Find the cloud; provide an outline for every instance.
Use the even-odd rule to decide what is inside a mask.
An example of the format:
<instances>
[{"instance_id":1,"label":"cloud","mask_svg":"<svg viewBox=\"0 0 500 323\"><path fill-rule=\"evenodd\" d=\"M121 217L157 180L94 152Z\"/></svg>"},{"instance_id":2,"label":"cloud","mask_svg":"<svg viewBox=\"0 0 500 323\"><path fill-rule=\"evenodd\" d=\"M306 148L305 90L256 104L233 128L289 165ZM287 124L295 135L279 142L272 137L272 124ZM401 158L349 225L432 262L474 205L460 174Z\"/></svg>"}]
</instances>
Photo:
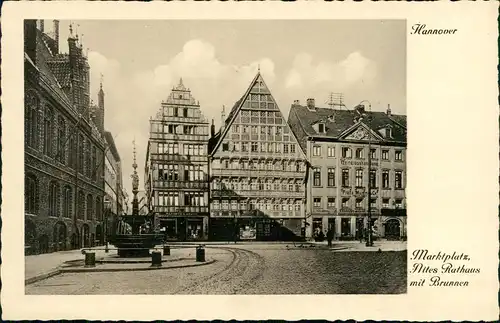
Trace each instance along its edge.
<instances>
[{"instance_id":1,"label":"cloud","mask_svg":"<svg viewBox=\"0 0 500 323\"><path fill-rule=\"evenodd\" d=\"M214 45L199 39L194 39L185 43L181 51L161 65L151 70L146 70L130 74L126 73L117 61L107 58L99 52L89 52L89 63L91 67L91 82L92 86L91 95L96 101L99 81L101 72L104 76L105 109L105 128L116 136L115 143L122 160L123 178L125 187L131 196L132 151L132 142L135 138L137 149L137 161L141 188L143 184L143 173L146 149L149 133L149 118L154 116L160 107L161 101L167 99L172 88L177 85L181 76L185 86L191 89L193 96L200 102L202 113L209 119L214 119L217 127L220 123L220 113L222 105L226 105L226 111L243 95L250 82L256 74L259 67L262 75L270 87L276 79L274 62L268 58L263 58L241 65L226 64L218 60Z\"/></svg>"},{"instance_id":2,"label":"cloud","mask_svg":"<svg viewBox=\"0 0 500 323\"><path fill-rule=\"evenodd\" d=\"M318 96L325 97L331 92L339 92L348 93L356 88L361 84L367 89L373 86L377 75L377 67L375 63L358 52L353 52L342 60L337 62L327 61L314 62L313 57L307 53L301 53L296 56L292 66L286 75L285 80L285 88L289 91L297 95L297 99Z\"/></svg>"}]
</instances>

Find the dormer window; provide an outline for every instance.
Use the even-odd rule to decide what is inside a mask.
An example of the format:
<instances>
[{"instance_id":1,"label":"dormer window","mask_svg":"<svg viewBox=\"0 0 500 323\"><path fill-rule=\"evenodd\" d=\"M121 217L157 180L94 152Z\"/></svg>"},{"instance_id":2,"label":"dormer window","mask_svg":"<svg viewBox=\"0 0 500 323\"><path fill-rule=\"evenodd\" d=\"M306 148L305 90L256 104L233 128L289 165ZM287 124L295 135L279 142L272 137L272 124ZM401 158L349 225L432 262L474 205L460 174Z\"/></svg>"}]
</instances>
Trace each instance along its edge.
<instances>
[{"instance_id":1,"label":"dormer window","mask_svg":"<svg viewBox=\"0 0 500 323\"><path fill-rule=\"evenodd\" d=\"M318 126L318 133L324 133L325 131L325 125L323 123L319 123Z\"/></svg>"},{"instance_id":2,"label":"dormer window","mask_svg":"<svg viewBox=\"0 0 500 323\"><path fill-rule=\"evenodd\" d=\"M379 134L380 132L384 137L385 138L392 138L392 127L391 125L387 125L379 130Z\"/></svg>"}]
</instances>

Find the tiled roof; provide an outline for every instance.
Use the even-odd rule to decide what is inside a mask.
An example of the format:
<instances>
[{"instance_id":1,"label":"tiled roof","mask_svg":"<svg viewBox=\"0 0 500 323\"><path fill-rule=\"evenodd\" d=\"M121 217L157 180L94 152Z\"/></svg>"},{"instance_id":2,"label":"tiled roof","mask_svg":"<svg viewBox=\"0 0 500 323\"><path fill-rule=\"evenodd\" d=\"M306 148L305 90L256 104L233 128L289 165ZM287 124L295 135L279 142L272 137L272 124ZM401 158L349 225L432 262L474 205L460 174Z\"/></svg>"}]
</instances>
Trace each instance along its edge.
<instances>
[{"instance_id":1,"label":"tiled roof","mask_svg":"<svg viewBox=\"0 0 500 323\"><path fill-rule=\"evenodd\" d=\"M69 59L63 59L55 58L57 59L52 59L47 62L49 67L51 68L51 70L58 81L63 88L70 87L70 68Z\"/></svg>"},{"instance_id":2,"label":"tiled roof","mask_svg":"<svg viewBox=\"0 0 500 323\"><path fill-rule=\"evenodd\" d=\"M338 139L341 134L356 124L356 119L361 116L360 112L356 109L352 110L340 110L328 108L316 108L312 111L305 106L294 104L291 108L289 118L289 122L295 134L302 133L306 136L312 136L334 138ZM391 142L406 142L406 116L402 115L389 115L383 112L372 112L366 111L362 122L371 129L376 132L389 125L392 127L392 138L387 138L386 141ZM312 126L319 122L324 122L326 133L322 134L317 133Z\"/></svg>"},{"instance_id":3,"label":"tiled roof","mask_svg":"<svg viewBox=\"0 0 500 323\"><path fill-rule=\"evenodd\" d=\"M61 86L53 72L49 64L50 60L53 58L52 54L42 39L43 33L37 30L36 65L40 72L43 80L57 96L67 104L71 105L70 101L62 89Z\"/></svg>"}]
</instances>

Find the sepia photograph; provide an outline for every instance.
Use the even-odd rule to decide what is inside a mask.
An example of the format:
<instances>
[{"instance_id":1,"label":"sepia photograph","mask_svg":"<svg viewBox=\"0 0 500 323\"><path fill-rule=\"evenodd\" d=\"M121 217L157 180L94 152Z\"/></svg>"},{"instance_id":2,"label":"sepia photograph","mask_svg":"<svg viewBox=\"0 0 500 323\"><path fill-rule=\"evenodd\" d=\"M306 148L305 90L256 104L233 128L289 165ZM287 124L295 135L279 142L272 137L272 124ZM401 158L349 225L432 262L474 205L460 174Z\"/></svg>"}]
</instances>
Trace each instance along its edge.
<instances>
[{"instance_id":1,"label":"sepia photograph","mask_svg":"<svg viewBox=\"0 0 500 323\"><path fill-rule=\"evenodd\" d=\"M24 20L24 219L25 291L26 295L172 294L405 294L407 290L407 205L406 20L74 20Z\"/></svg>"},{"instance_id":2,"label":"sepia photograph","mask_svg":"<svg viewBox=\"0 0 500 323\"><path fill-rule=\"evenodd\" d=\"M14 320L256 320L488 321L498 319L498 261L500 138L498 94L498 6L491 2L434 3L426 5L385 2L225 1L196 2L8 1L2 5L1 120L2 318Z\"/></svg>"}]
</instances>

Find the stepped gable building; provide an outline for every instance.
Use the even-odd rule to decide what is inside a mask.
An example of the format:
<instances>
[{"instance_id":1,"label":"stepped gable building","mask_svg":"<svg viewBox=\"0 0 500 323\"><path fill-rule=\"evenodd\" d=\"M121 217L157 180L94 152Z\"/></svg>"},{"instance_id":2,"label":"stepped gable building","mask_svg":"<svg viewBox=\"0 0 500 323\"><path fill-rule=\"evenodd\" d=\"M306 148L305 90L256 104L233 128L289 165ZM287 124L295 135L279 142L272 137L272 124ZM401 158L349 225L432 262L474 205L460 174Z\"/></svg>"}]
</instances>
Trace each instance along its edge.
<instances>
[{"instance_id":1,"label":"stepped gable building","mask_svg":"<svg viewBox=\"0 0 500 323\"><path fill-rule=\"evenodd\" d=\"M93 245L102 222L102 204L104 193L103 165L105 144L103 137L104 128L102 122L97 122L96 115L91 113L90 100L89 66L81 44L70 28L70 35L68 39L69 53L59 53L59 21L52 22L54 27L51 33L45 32L43 23L26 19L24 23L25 150L25 253L41 253ZM103 114L104 106L99 106L93 112Z\"/></svg>"},{"instance_id":2,"label":"stepped gable building","mask_svg":"<svg viewBox=\"0 0 500 323\"><path fill-rule=\"evenodd\" d=\"M375 237L398 238L406 238L406 201L405 197L406 177L406 149L407 143L406 116L392 114L389 107L386 112L366 112L364 105L359 105L353 110L342 110L316 107L314 99L308 99L305 107L297 101L291 107L288 121L302 148L306 153L310 166L307 187L307 214L312 220L312 224L307 233L309 237L320 231L326 232L331 227L335 234L335 239L358 239L367 227L368 211L368 203L371 203L371 212L372 226ZM370 197L368 197L368 180L370 180ZM369 176L368 163L371 163Z\"/></svg>"},{"instance_id":3,"label":"stepped gable building","mask_svg":"<svg viewBox=\"0 0 500 323\"><path fill-rule=\"evenodd\" d=\"M262 76L259 71L240 100L236 102L225 120L223 111L222 128L210 140L210 173L211 199L210 222L211 238L215 240L242 239L273 240L298 238L302 236L305 216L305 202L306 158L282 114Z\"/></svg>"},{"instance_id":4,"label":"stepped gable building","mask_svg":"<svg viewBox=\"0 0 500 323\"><path fill-rule=\"evenodd\" d=\"M178 85L174 87L167 100L162 102L159 110L156 116L150 120L150 135L148 143L145 167L145 188L150 212L155 214L155 226L159 226L169 240L205 240L208 236L209 198L208 175L208 155L209 123L202 113L199 104L192 95L190 90L185 87L181 78Z\"/></svg>"}]
</instances>

